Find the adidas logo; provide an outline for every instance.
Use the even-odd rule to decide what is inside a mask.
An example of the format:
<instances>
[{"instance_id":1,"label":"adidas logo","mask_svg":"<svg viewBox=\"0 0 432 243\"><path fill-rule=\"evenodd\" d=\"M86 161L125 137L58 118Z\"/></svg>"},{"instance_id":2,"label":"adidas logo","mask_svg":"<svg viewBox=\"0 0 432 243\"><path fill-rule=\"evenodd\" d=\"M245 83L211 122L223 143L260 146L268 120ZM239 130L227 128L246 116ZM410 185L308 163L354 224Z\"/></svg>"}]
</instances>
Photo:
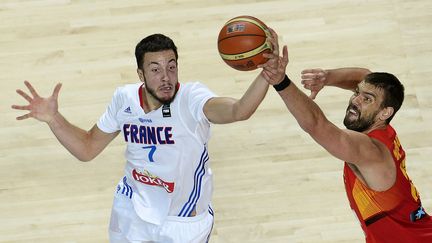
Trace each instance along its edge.
<instances>
[{"instance_id":1,"label":"adidas logo","mask_svg":"<svg viewBox=\"0 0 432 243\"><path fill-rule=\"evenodd\" d=\"M130 113L132 113L130 107L128 107L123 111L126 113L132 114Z\"/></svg>"}]
</instances>

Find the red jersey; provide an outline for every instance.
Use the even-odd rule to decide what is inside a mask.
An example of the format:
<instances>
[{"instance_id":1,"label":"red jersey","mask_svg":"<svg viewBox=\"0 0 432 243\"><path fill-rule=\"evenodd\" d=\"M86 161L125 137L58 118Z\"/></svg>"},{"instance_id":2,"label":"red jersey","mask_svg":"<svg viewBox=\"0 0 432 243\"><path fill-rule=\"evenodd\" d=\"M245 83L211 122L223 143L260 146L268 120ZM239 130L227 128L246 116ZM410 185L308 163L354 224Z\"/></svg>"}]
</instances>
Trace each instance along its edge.
<instances>
[{"instance_id":1,"label":"red jersey","mask_svg":"<svg viewBox=\"0 0 432 243\"><path fill-rule=\"evenodd\" d=\"M344 168L344 180L346 192L352 209L354 210L360 222L365 234L367 243L373 243L377 242L382 243L421 243L432 242L432 218L425 211L422 206L418 192L406 173L405 164L405 153L401 146L395 131L389 124L385 129L375 130L367 134L370 137L379 140L390 150L397 169L396 180L393 186L387 190L380 192L372 190L358 179L346 162Z\"/></svg>"}]
</instances>

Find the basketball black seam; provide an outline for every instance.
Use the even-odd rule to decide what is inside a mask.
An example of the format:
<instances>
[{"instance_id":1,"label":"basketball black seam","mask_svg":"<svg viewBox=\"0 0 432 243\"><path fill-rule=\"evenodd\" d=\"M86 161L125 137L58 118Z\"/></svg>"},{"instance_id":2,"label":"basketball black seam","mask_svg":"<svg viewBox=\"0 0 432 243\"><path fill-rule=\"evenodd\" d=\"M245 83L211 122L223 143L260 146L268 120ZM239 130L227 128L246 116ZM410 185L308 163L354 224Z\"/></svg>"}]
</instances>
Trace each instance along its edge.
<instances>
[{"instance_id":1,"label":"basketball black seam","mask_svg":"<svg viewBox=\"0 0 432 243\"><path fill-rule=\"evenodd\" d=\"M223 53L225 52L219 52L225 55L237 55L249 52L250 51L254 50L255 49L251 49L243 52L231 54ZM241 35L239 36L254 36L267 37L265 36L253 34L244 34L246 35ZM231 38L238 37L239 35L236 35L238 36L233 36L227 37L218 41L218 45L221 41ZM259 46L263 45L266 41L265 39ZM263 52L265 49L264 50L260 52L255 55L251 56L253 57Z\"/></svg>"},{"instance_id":2,"label":"basketball black seam","mask_svg":"<svg viewBox=\"0 0 432 243\"><path fill-rule=\"evenodd\" d=\"M217 42L219 43L224 40L231 38L237 37L240 36L253 36L266 37L267 39L267 36L265 35L249 34L242 34L244 35L239 35L226 37L223 39L221 39Z\"/></svg>"}]
</instances>

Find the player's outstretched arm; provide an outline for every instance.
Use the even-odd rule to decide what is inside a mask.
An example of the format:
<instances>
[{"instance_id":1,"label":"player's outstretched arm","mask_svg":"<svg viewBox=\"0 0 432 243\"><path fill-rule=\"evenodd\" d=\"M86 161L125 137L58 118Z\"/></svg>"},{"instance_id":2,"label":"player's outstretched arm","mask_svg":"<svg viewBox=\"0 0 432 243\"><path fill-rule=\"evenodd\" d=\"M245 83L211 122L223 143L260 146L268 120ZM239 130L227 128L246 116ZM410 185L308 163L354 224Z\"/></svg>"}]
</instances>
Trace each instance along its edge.
<instances>
[{"instance_id":1,"label":"player's outstretched arm","mask_svg":"<svg viewBox=\"0 0 432 243\"><path fill-rule=\"evenodd\" d=\"M34 88L28 81L24 82L30 93L30 95L20 89L15 91L26 100L28 101L29 105L12 105L12 109L25 110L29 111L27 114L17 117L17 120L21 120L30 118L34 118L40 121L44 122L49 123L58 112L58 95L62 85L63 84L59 83L55 87L53 92L51 96L47 98L41 97Z\"/></svg>"},{"instance_id":2,"label":"player's outstretched arm","mask_svg":"<svg viewBox=\"0 0 432 243\"><path fill-rule=\"evenodd\" d=\"M95 125L90 131L86 131L71 124L62 116L58 110L58 95L61 88L61 84L56 85L51 96L46 98L40 96L31 84L27 81L24 81L30 93L30 95L20 89L16 90L18 94L28 101L28 105L12 105L12 109L22 110L26 110L29 112L16 118L18 120L22 120L30 118L34 118L40 121L47 123L50 128L61 144L77 158L82 161L88 161L94 158L98 154L107 146L109 142L113 140L118 133L107 134L103 132Z\"/></svg>"},{"instance_id":3,"label":"player's outstretched arm","mask_svg":"<svg viewBox=\"0 0 432 243\"><path fill-rule=\"evenodd\" d=\"M285 79L267 78L268 83L277 87L277 91L290 112L295 118L300 126L305 132L309 133L312 138L334 156L344 161L347 161L356 165L360 168L369 167L369 162L387 161L388 157L388 152L384 145L376 142L370 138L365 134L357 132L341 129L328 120L319 106L296 86L293 82L286 78ZM283 48L283 54L279 62L280 64L276 70L270 66L265 67L269 73L279 73L284 69L284 73L289 60L288 55L288 49L286 45ZM386 166L383 162L380 166ZM380 170L381 168L373 167Z\"/></svg>"},{"instance_id":4,"label":"player's outstretched arm","mask_svg":"<svg viewBox=\"0 0 432 243\"><path fill-rule=\"evenodd\" d=\"M338 87L343 89L354 90L359 82L361 82L369 72L371 71L365 68L351 67L344 67L346 68L328 69L326 70L318 68L312 69L306 69L301 72L301 82L303 86L311 91L309 98L314 99L319 92L326 86L333 86Z\"/></svg>"},{"instance_id":5,"label":"player's outstretched arm","mask_svg":"<svg viewBox=\"0 0 432 243\"><path fill-rule=\"evenodd\" d=\"M268 61L264 64L257 66L263 69L245 93L240 99L221 97L210 99L206 104L204 108L204 112L209 120L214 123L228 123L248 119L255 111L265 97L268 89L268 80L273 80L275 83L284 78L286 64L283 63L283 59L279 55L278 35L273 29L269 28L272 36L268 38L273 47L273 52L269 54L264 54L264 57L268 58Z\"/></svg>"},{"instance_id":6,"label":"player's outstretched arm","mask_svg":"<svg viewBox=\"0 0 432 243\"><path fill-rule=\"evenodd\" d=\"M268 89L268 83L277 82L284 79L286 66L288 61L279 56L279 52L278 35L273 29L269 28L271 35L268 40L272 45L273 49L273 53L264 53L263 56L269 59L267 62L261 65L258 65L258 68L263 68L249 88L240 99L228 98L223 97L210 99L204 107L204 112L209 120L214 123L226 123L248 119L256 110L259 105L265 97Z\"/></svg>"},{"instance_id":7,"label":"player's outstretched arm","mask_svg":"<svg viewBox=\"0 0 432 243\"><path fill-rule=\"evenodd\" d=\"M212 123L219 124L224 124L239 121L245 120L249 119L256 110L264 98L267 92L269 85L261 75L259 75L252 83L242 97L239 99L228 97L218 97L212 98L208 100L204 107L204 112L206 116Z\"/></svg>"}]
</instances>

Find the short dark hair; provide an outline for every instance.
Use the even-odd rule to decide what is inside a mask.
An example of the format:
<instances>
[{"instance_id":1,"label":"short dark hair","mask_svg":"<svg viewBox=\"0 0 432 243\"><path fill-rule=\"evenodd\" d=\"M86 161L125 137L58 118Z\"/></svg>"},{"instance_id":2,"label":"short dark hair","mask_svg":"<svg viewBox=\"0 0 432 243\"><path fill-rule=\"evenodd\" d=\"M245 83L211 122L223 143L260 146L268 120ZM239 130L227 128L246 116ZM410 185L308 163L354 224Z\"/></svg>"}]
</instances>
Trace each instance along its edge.
<instances>
[{"instance_id":1,"label":"short dark hair","mask_svg":"<svg viewBox=\"0 0 432 243\"><path fill-rule=\"evenodd\" d=\"M365 78L365 82L373 85L378 88L382 89L384 92L384 98L380 108L393 107L394 111L391 117L386 120L387 125L390 122L396 113L400 108L403 102L404 98L404 87L397 77L392 74L384 72L375 72L368 74Z\"/></svg>"},{"instance_id":2,"label":"short dark hair","mask_svg":"<svg viewBox=\"0 0 432 243\"><path fill-rule=\"evenodd\" d=\"M142 69L144 54L148 52L155 52L167 50L173 50L175 54L176 60L178 59L177 47L175 45L172 39L162 34L155 34L148 36L143 39L136 45L135 52L136 59L137 63L137 68Z\"/></svg>"}]
</instances>

